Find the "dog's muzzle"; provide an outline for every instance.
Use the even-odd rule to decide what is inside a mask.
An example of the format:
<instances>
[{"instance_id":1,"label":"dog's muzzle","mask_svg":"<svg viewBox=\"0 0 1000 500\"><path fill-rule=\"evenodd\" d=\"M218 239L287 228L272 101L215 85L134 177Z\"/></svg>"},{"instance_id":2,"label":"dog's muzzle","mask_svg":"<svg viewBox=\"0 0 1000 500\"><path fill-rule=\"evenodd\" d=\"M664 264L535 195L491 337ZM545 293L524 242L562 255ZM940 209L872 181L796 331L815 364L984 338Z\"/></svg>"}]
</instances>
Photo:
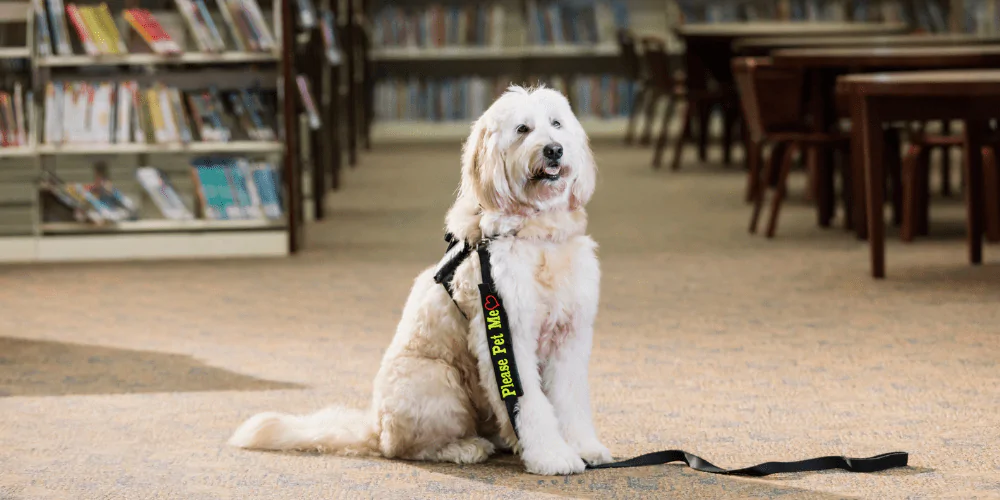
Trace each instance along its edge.
<instances>
[{"instance_id":1,"label":"dog's muzzle","mask_svg":"<svg viewBox=\"0 0 1000 500\"><path fill-rule=\"evenodd\" d=\"M537 173L535 178L541 180L548 180L553 181L558 180L561 176L562 171L561 162L561 158L563 154L563 147L558 143L551 143L543 147L542 153L546 163L541 172Z\"/></svg>"}]
</instances>

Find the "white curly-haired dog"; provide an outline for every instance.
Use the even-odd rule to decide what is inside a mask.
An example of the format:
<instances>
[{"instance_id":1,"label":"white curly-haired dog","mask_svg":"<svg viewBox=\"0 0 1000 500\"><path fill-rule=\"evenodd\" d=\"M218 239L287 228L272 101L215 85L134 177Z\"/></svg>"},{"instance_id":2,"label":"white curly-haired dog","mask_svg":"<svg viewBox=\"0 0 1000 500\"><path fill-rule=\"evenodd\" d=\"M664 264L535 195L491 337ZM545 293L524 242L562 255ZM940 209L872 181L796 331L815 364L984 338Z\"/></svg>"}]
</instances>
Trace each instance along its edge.
<instances>
[{"instance_id":1,"label":"white curly-haired dog","mask_svg":"<svg viewBox=\"0 0 1000 500\"><path fill-rule=\"evenodd\" d=\"M355 455L379 455L390 458L467 463L483 462L498 448L518 451L528 472L551 475L583 472L585 465L610 462L610 453L597 437L592 420L587 376L594 320L598 305L600 273L595 243L586 233L587 216L584 209L595 189L596 167L587 136L565 97L554 89L510 87L473 125L463 151L462 179L457 198L445 219L448 232L471 244L489 237L494 281L506 307L523 393L516 418L519 437L515 434L499 395L491 361L479 293L480 265L475 251L456 269L453 285L455 302L433 278L437 267L427 269L416 278L394 338L383 359L374 384L373 402L367 411L332 407L306 417L264 412L249 419L234 434L229 443L239 447L277 450L308 449Z\"/></svg>"}]
</instances>

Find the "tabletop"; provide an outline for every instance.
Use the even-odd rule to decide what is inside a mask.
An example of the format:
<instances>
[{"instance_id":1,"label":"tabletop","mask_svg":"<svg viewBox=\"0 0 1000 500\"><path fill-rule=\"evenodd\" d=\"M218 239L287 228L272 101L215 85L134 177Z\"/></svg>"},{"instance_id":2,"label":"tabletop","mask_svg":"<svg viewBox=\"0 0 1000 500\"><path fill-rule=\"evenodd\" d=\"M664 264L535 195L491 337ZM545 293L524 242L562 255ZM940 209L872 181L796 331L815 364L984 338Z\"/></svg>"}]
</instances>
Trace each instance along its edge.
<instances>
[{"instance_id":1,"label":"tabletop","mask_svg":"<svg viewBox=\"0 0 1000 500\"><path fill-rule=\"evenodd\" d=\"M905 72L857 74L844 76L839 79L855 92L867 95L902 95L925 96L1000 96L1000 70L983 69L979 70L909 71Z\"/></svg>"},{"instance_id":2,"label":"tabletop","mask_svg":"<svg viewBox=\"0 0 1000 500\"><path fill-rule=\"evenodd\" d=\"M707 37L734 38L756 36L810 36L833 35L862 34L879 34L902 33L909 29L905 23L828 22L725 22L723 23L693 23L681 25L675 28L676 33L684 38L697 37Z\"/></svg>"},{"instance_id":3,"label":"tabletop","mask_svg":"<svg viewBox=\"0 0 1000 500\"><path fill-rule=\"evenodd\" d=\"M772 52L772 57L776 65L783 66L835 67L898 67L931 68L973 66L991 67L1000 65L1000 45L960 46L945 46L905 47L851 47L783 49Z\"/></svg>"},{"instance_id":4,"label":"tabletop","mask_svg":"<svg viewBox=\"0 0 1000 500\"><path fill-rule=\"evenodd\" d=\"M735 40L734 47L737 52L747 52L764 53L778 49L803 48L874 47L900 47L982 45L1000 44L1000 35L989 36L966 34L914 34L892 35L867 35L840 36L777 36L755 37Z\"/></svg>"}]
</instances>

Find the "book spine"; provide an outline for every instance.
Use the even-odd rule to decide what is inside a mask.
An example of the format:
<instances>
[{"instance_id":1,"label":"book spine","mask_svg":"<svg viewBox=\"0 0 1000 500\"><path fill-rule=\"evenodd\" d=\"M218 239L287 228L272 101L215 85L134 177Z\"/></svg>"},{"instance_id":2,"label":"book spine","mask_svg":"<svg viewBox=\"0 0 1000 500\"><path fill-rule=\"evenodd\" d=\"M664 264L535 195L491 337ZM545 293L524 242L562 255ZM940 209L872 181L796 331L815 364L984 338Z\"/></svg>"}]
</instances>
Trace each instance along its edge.
<instances>
[{"instance_id":1,"label":"book spine","mask_svg":"<svg viewBox=\"0 0 1000 500\"><path fill-rule=\"evenodd\" d=\"M221 209L225 215L224 219L240 219L244 217L243 211L237 202L234 188L229 178L223 165L220 164L217 159L212 159L208 169L218 197L219 197Z\"/></svg>"},{"instance_id":2,"label":"book spine","mask_svg":"<svg viewBox=\"0 0 1000 500\"><path fill-rule=\"evenodd\" d=\"M129 82L120 82L118 88L117 104L116 111L117 121L114 142L120 144L129 143L131 139L130 135L131 115L131 106L133 99L132 90Z\"/></svg>"},{"instance_id":3,"label":"book spine","mask_svg":"<svg viewBox=\"0 0 1000 500\"><path fill-rule=\"evenodd\" d=\"M53 50L52 41L48 20L41 0L32 0L32 4L35 18L36 36L38 51L40 56L46 57L51 55Z\"/></svg>"},{"instance_id":4,"label":"book spine","mask_svg":"<svg viewBox=\"0 0 1000 500\"><path fill-rule=\"evenodd\" d=\"M194 7L190 0L175 0L178 9L181 14L196 45L201 52L211 52L211 47L206 40L198 21Z\"/></svg>"},{"instance_id":5,"label":"book spine","mask_svg":"<svg viewBox=\"0 0 1000 500\"><path fill-rule=\"evenodd\" d=\"M212 16L205 3L204 0L193 0L207 28L216 51L220 52L224 52L226 49L224 41L214 21Z\"/></svg>"},{"instance_id":6,"label":"book spine","mask_svg":"<svg viewBox=\"0 0 1000 500\"><path fill-rule=\"evenodd\" d=\"M267 23L262 13L256 0L240 0L244 7L248 12L253 22L255 30L257 32L262 50L273 50L275 47L275 42L268 28Z\"/></svg>"},{"instance_id":7,"label":"book spine","mask_svg":"<svg viewBox=\"0 0 1000 500\"><path fill-rule=\"evenodd\" d=\"M80 11L75 4L71 4L66 7L66 13L74 27L80 40L81 44L88 55L95 55L99 53L99 49L89 33L83 17Z\"/></svg>"},{"instance_id":8,"label":"book spine","mask_svg":"<svg viewBox=\"0 0 1000 500\"><path fill-rule=\"evenodd\" d=\"M171 88L169 91L169 95L171 102L171 106L175 113L176 121L179 127L181 140L186 144L192 142L192 134L184 110L183 103L181 99L180 92L177 88Z\"/></svg>"},{"instance_id":9,"label":"book spine","mask_svg":"<svg viewBox=\"0 0 1000 500\"><path fill-rule=\"evenodd\" d=\"M252 175L249 163L246 159L240 158L233 161L235 167L238 171L243 187L249 198L250 204L248 211L249 217L258 219L265 216L261 200L258 189Z\"/></svg>"},{"instance_id":10,"label":"book spine","mask_svg":"<svg viewBox=\"0 0 1000 500\"><path fill-rule=\"evenodd\" d=\"M216 0L217 5L224 22L227 27L232 39L235 43L237 49L242 52L247 51L247 47L238 26L233 17L231 8L227 5L225 0Z\"/></svg>"},{"instance_id":11,"label":"book spine","mask_svg":"<svg viewBox=\"0 0 1000 500\"><path fill-rule=\"evenodd\" d=\"M249 195L246 189L246 185L240 172L233 161L231 159L226 161L220 166L226 176L227 181L231 189L235 204L238 209L239 219L259 218L254 216Z\"/></svg>"},{"instance_id":12,"label":"book spine","mask_svg":"<svg viewBox=\"0 0 1000 500\"><path fill-rule=\"evenodd\" d=\"M155 143L160 144L169 142L166 132L164 117L159 102L159 94L156 89L150 89L144 92L145 98L145 103L148 109L152 133Z\"/></svg>"},{"instance_id":13,"label":"book spine","mask_svg":"<svg viewBox=\"0 0 1000 500\"><path fill-rule=\"evenodd\" d=\"M28 144L26 123L24 111L25 111L23 90L20 82L14 84L14 92L13 96L14 102L14 111L17 133L17 144L20 146L27 146Z\"/></svg>"},{"instance_id":14,"label":"book spine","mask_svg":"<svg viewBox=\"0 0 1000 500\"><path fill-rule=\"evenodd\" d=\"M176 220L191 220L193 216L181 200L176 191L162 172L154 167L144 166L136 169L136 176L139 183L149 195L153 202L167 219ZM199 183L195 182L196 191Z\"/></svg>"},{"instance_id":15,"label":"book spine","mask_svg":"<svg viewBox=\"0 0 1000 500\"><path fill-rule=\"evenodd\" d=\"M109 37L109 44L114 54L125 54L128 52L117 26L107 4L102 2L96 10L95 16L104 33Z\"/></svg>"},{"instance_id":16,"label":"book spine","mask_svg":"<svg viewBox=\"0 0 1000 500\"><path fill-rule=\"evenodd\" d=\"M269 170L269 166L265 163L256 163L251 169L253 181L257 188L265 215L271 219L277 219L281 217L283 212L275 187L274 181Z\"/></svg>"},{"instance_id":17,"label":"book spine","mask_svg":"<svg viewBox=\"0 0 1000 500\"><path fill-rule=\"evenodd\" d=\"M216 192L215 184L213 183L211 173L206 166L193 162L192 167L192 171L203 217L209 220L221 220L227 218L222 206L220 197Z\"/></svg>"}]
</instances>

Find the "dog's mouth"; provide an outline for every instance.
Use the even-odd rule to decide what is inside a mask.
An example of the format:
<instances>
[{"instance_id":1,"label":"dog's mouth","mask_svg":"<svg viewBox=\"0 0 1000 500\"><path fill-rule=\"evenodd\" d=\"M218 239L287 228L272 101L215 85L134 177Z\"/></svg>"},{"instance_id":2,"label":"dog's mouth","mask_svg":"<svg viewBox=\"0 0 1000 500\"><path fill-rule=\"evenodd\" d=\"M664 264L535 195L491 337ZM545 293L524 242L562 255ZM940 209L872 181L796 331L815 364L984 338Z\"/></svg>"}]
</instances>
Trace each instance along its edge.
<instances>
[{"instance_id":1,"label":"dog's mouth","mask_svg":"<svg viewBox=\"0 0 1000 500\"><path fill-rule=\"evenodd\" d=\"M560 179L563 171L562 167L559 161L548 161L542 169L534 174L533 180L540 181L546 180L549 181L556 181Z\"/></svg>"}]
</instances>

